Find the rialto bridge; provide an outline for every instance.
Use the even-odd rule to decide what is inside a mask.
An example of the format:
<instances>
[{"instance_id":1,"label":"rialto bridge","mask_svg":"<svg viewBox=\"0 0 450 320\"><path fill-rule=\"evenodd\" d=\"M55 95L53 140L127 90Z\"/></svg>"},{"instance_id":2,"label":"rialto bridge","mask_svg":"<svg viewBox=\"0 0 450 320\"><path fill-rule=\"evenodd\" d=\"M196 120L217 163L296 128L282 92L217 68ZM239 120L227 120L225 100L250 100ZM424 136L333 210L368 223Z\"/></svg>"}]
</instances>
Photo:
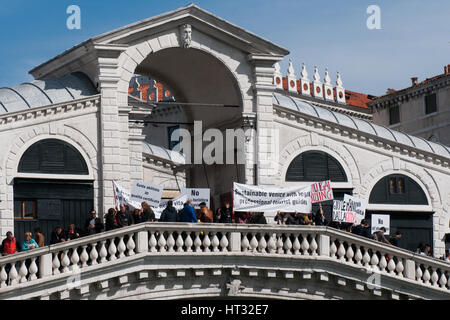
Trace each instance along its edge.
<instances>
[{"instance_id":1,"label":"rialto bridge","mask_svg":"<svg viewBox=\"0 0 450 320\"><path fill-rule=\"evenodd\" d=\"M192 224L184 223L144 223L138 225L87 237L22 253L0 258L0 299L157 299L212 298L327 299L450 299L450 263L413 253L328 227L300 227L256 225Z\"/></svg>"},{"instance_id":2,"label":"rialto bridge","mask_svg":"<svg viewBox=\"0 0 450 320\"><path fill-rule=\"evenodd\" d=\"M24 232L39 226L48 240L55 225L82 224L90 208L95 208L101 217L114 203L112 182L117 181L128 189L133 180L142 180L164 186L164 198L171 198L183 187L211 188L211 205L217 209L224 200L231 199L232 182L280 187L309 185L313 182L331 180L335 199L341 199L346 194L369 200L365 216L379 213L391 215L391 232L402 231L402 249L415 250L420 243L431 245L435 257L441 257L449 246L450 148L371 123L371 112L351 105L352 92L344 89L341 75L336 73L336 85L332 83L327 69L322 80L316 67L311 78L305 65L297 75L292 61L284 77L278 63L289 54L288 50L226 21L194 5L190 5L93 37L29 71L36 80L0 90L0 220L0 236L11 230L20 242ZM297 229L249 226L188 226L146 224L126 229L0 258L2 288L0 298L137 298L241 295L261 297L314 298L439 298L448 297L448 264L326 228ZM168 135L175 126L191 130L193 121L201 121L204 130L247 129L244 144L224 151L244 155L242 164L191 164L183 155L172 151ZM130 94L130 82L138 75L154 79L168 88L175 102L146 101ZM383 271L369 280L381 279L381 287L366 286L370 266L378 266ZM68 291L67 280L78 278L70 270L72 265L80 267L81 285ZM177 237L182 228L190 237ZM271 224L274 211L265 214ZM329 205L325 209L328 219L331 213Z\"/></svg>"}]
</instances>

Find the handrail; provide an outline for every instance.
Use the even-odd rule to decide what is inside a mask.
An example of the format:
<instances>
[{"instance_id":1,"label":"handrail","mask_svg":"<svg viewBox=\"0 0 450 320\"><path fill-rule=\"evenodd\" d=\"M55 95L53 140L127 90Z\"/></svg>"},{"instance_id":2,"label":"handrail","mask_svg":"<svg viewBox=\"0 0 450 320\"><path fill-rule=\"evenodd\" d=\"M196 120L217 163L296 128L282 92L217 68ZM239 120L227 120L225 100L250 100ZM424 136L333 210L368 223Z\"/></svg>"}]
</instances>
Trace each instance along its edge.
<instances>
[{"instance_id":1,"label":"handrail","mask_svg":"<svg viewBox=\"0 0 450 320\"><path fill-rule=\"evenodd\" d=\"M282 255L297 258L308 256L319 256L323 259L330 259L349 266L362 267L378 270L382 273L403 280L407 279L413 283L427 286L450 294L450 264L434 258L424 256L399 248L326 226L257 225L233 224L173 223L147 222L132 226L88 236L82 238L10 255L0 258L0 294L6 288L12 288L17 284L70 272L72 268L84 268L124 258L139 253L145 253L153 255L164 254L185 254L191 252L208 255L213 254L226 254L278 256Z\"/></svg>"}]
</instances>

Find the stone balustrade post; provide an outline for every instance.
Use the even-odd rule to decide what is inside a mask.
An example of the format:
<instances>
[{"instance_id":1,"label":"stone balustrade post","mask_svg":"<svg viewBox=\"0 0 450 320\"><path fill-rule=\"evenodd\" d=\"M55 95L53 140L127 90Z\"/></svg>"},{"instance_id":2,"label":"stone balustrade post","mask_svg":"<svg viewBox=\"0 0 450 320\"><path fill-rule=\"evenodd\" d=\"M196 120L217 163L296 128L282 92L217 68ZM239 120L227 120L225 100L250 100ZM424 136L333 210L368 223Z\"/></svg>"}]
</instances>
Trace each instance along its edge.
<instances>
[{"instance_id":1,"label":"stone balustrade post","mask_svg":"<svg viewBox=\"0 0 450 320\"><path fill-rule=\"evenodd\" d=\"M404 276L405 278L415 280L416 276L416 271L415 262L412 260L407 259L406 261L405 259L404 272L403 270Z\"/></svg>"},{"instance_id":2,"label":"stone balustrade post","mask_svg":"<svg viewBox=\"0 0 450 320\"><path fill-rule=\"evenodd\" d=\"M330 238L328 235L320 234L319 233L318 242L318 254L321 256L327 256L327 258L330 254Z\"/></svg>"},{"instance_id":3,"label":"stone balustrade post","mask_svg":"<svg viewBox=\"0 0 450 320\"><path fill-rule=\"evenodd\" d=\"M147 252L149 243L148 240L148 232L146 231L141 231L136 234L136 238L135 242L136 246L136 253L138 253Z\"/></svg>"},{"instance_id":4,"label":"stone balustrade post","mask_svg":"<svg viewBox=\"0 0 450 320\"><path fill-rule=\"evenodd\" d=\"M231 232L230 237L230 246L231 252L240 252L241 250L241 233L239 232Z\"/></svg>"},{"instance_id":5,"label":"stone balustrade post","mask_svg":"<svg viewBox=\"0 0 450 320\"><path fill-rule=\"evenodd\" d=\"M52 254L50 252L39 257L39 278L45 278L51 276L53 273Z\"/></svg>"}]
</instances>

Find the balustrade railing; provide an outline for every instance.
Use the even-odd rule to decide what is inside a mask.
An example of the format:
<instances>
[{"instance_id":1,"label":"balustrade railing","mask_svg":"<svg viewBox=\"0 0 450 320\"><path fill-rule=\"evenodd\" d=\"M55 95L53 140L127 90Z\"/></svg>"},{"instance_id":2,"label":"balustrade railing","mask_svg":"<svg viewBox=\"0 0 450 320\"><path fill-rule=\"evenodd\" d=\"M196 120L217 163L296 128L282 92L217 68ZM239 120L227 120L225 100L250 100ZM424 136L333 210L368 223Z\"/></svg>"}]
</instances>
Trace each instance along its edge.
<instances>
[{"instance_id":1,"label":"balustrade railing","mask_svg":"<svg viewBox=\"0 0 450 320\"><path fill-rule=\"evenodd\" d=\"M324 227L294 226L199 224L176 223L144 223L142 224L89 236L74 240L7 256L0 257L0 292L6 288L13 287L42 278L56 277L83 271L87 268L120 261L138 254L161 255L197 254L202 255L280 255L298 258L312 257L335 260L344 264L365 269L430 287L449 291L450 264L433 258L418 255L411 252L335 229Z\"/></svg>"}]
</instances>

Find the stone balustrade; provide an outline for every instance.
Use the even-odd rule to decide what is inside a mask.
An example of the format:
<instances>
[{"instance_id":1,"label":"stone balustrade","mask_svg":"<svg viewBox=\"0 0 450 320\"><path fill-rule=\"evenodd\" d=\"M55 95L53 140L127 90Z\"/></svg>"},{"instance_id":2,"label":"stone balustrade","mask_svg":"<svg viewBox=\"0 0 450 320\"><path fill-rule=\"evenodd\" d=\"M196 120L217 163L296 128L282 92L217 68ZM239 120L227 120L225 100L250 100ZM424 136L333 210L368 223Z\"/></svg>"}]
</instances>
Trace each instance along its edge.
<instances>
[{"instance_id":1,"label":"stone balustrade","mask_svg":"<svg viewBox=\"0 0 450 320\"><path fill-rule=\"evenodd\" d=\"M86 237L0 258L0 292L19 286L30 284L39 279L56 277L76 271L83 272L102 264L107 265L138 254L147 255L198 255L207 257L213 255L228 255L278 257L282 256L295 259L321 259L360 269L365 269L395 278L450 294L449 284L450 264L433 258L423 256L398 248L328 227L292 226L200 224L176 223L144 223L133 226Z\"/></svg>"}]
</instances>

